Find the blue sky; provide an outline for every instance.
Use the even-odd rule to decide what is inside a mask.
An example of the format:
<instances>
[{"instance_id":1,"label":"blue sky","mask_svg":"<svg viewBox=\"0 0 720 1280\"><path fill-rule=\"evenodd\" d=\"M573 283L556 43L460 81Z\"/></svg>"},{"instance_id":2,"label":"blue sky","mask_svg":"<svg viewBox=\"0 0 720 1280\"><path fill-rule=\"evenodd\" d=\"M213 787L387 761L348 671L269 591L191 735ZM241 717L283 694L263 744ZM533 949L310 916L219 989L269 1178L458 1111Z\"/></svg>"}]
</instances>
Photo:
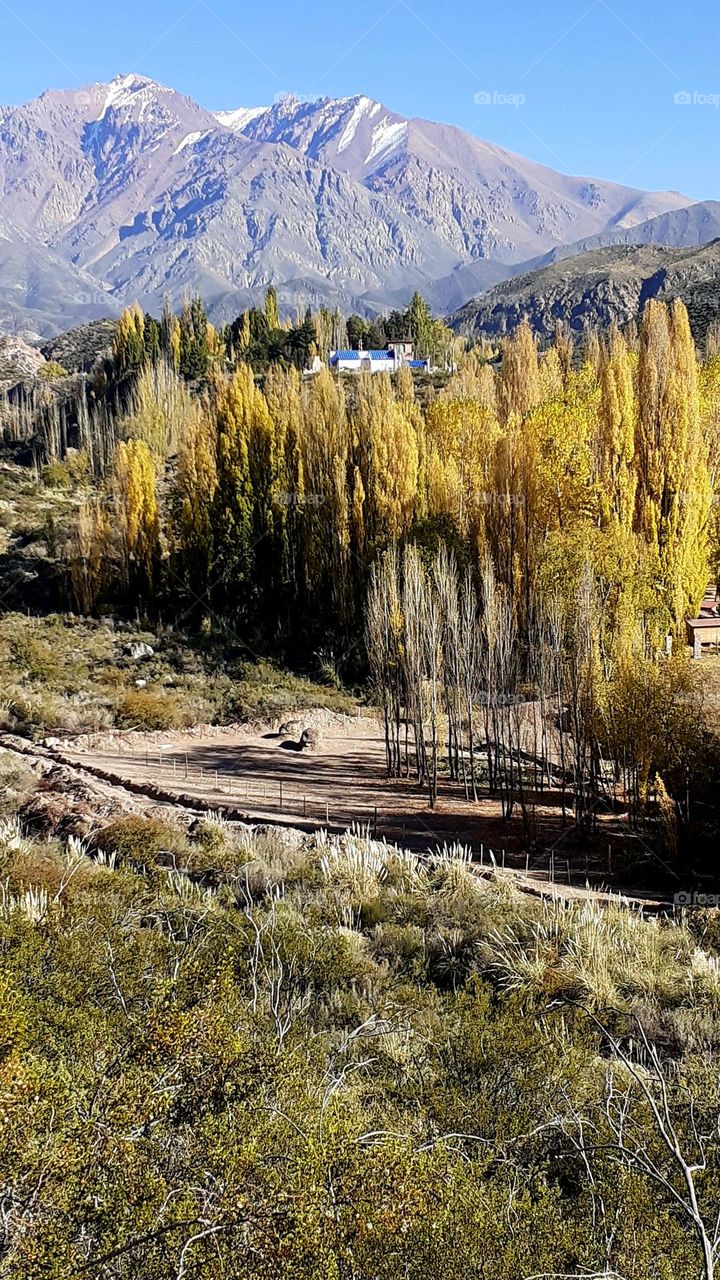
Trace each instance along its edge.
<instances>
[{"instance_id":1,"label":"blue sky","mask_svg":"<svg viewBox=\"0 0 720 1280\"><path fill-rule=\"evenodd\" d=\"M20 103L49 87L72 87L133 70L172 85L213 109L270 103L282 91L304 96L368 94L401 113L452 122L475 134L563 171L607 178L641 187L678 189L693 197L720 199L718 155L720 135L720 5L714 0L680 4L675 0L557 0L551 4L517 0L434 3L429 0L374 0L373 4L283 0L262 4L203 0L0 0L0 103ZM689 95L690 101L674 102L677 94Z\"/></svg>"}]
</instances>

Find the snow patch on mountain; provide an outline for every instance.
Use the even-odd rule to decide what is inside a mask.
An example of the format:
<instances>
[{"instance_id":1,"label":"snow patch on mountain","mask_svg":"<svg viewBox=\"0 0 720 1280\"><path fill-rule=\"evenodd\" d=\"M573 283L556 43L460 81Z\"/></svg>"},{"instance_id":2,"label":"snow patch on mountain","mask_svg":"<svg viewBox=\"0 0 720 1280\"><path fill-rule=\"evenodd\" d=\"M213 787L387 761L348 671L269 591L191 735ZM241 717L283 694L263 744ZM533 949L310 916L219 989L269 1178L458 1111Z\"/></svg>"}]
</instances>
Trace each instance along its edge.
<instances>
[{"instance_id":1,"label":"snow patch on mountain","mask_svg":"<svg viewBox=\"0 0 720 1280\"><path fill-rule=\"evenodd\" d=\"M337 152L339 153L346 149L354 139L358 127L364 115L369 114L370 118L380 109L380 105L361 95L352 111L337 146Z\"/></svg>"},{"instance_id":2,"label":"snow patch on mountain","mask_svg":"<svg viewBox=\"0 0 720 1280\"><path fill-rule=\"evenodd\" d=\"M243 132L250 122L266 112L269 108L262 106L261 107L239 108L234 110L217 112L213 113L220 124L236 132Z\"/></svg>"},{"instance_id":3,"label":"snow patch on mountain","mask_svg":"<svg viewBox=\"0 0 720 1280\"><path fill-rule=\"evenodd\" d=\"M180 142L173 152L174 157L179 154L188 147L192 147L197 142L208 135L207 131L195 131L187 134Z\"/></svg>"},{"instance_id":4,"label":"snow patch on mountain","mask_svg":"<svg viewBox=\"0 0 720 1280\"><path fill-rule=\"evenodd\" d=\"M365 159L365 164L369 164L382 154L398 148L407 136L408 126L406 121L392 122L387 118L373 130L370 150Z\"/></svg>"}]
</instances>

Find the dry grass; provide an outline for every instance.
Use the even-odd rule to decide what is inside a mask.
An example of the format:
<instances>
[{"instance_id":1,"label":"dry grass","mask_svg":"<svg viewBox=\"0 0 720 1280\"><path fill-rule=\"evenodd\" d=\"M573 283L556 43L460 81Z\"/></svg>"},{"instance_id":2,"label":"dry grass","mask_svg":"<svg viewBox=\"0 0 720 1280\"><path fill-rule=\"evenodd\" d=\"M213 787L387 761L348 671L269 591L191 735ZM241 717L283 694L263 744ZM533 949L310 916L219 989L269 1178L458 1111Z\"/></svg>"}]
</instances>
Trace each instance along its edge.
<instances>
[{"instance_id":1,"label":"dry grass","mask_svg":"<svg viewBox=\"0 0 720 1280\"><path fill-rule=\"evenodd\" d=\"M578 1003L604 1014L635 1013L681 1045L715 1043L720 1039L720 955L711 940L700 946L688 924L644 915L624 904L530 899L500 874L483 880L472 873L462 848L439 850L434 858L420 858L354 830L340 836L246 827L211 813L185 830L144 818L117 819L98 833L92 850L77 840L43 843L28 838L15 820L0 822L0 911L4 917L16 911L39 924L49 911L61 910L66 898L98 884L98 877L130 878L144 867L164 896L184 907L221 905L246 909L249 902L277 902L310 932L328 926L345 931L348 956L367 959L369 947L379 962L402 963L410 974L426 972L441 985L456 987L475 973L520 996L533 1008L554 1000Z\"/></svg>"},{"instance_id":2,"label":"dry grass","mask_svg":"<svg viewBox=\"0 0 720 1280\"><path fill-rule=\"evenodd\" d=\"M111 619L83 619L57 613L38 618L12 612L0 617L0 727L38 738L48 734L74 734L116 727L150 730L190 727L202 723L224 723L263 717L285 717L290 710L321 707L351 712L355 704L347 695L286 672L268 662L245 663L219 638L183 637L171 631L149 631ZM141 640L155 651L149 659L138 662L126 655L126 645Z\"/></svg>"},{"instance_id":3,"label":"dry grass","mask_svg":"<svg viewBox=\"0 0 720 1280\"><path fill-rule=\"evenodd\" d=\"M626 906L603 906L591 900L581 904L544 903L541 917L525 927L508 928L493 935L491 965L502 985L525 992L532 997L554 992L596 1008L621 1010L639 1006L678 1007L685 1001L714 1003L720 1000L720 971L716 957L697 947L687 927L645 916Z\"/></svg>"}]
</instances>

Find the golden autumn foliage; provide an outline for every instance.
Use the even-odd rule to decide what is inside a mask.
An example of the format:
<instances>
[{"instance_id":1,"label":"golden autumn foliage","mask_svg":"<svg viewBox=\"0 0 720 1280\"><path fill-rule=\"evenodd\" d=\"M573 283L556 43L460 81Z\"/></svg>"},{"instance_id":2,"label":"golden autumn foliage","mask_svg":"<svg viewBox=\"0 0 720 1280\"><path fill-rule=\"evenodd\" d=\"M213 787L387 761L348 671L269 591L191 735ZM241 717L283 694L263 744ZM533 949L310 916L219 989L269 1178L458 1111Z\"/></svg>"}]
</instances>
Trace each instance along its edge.
<instances>
[{"instance_id":1,"label":"golden autumn foliage","mask_svg":"<svg viewBox=\"0 0 720 1280\"><path fill-rule=\"evenodd\" d=\"M114 533L119 542L121 571L124 583L152 593L160 547L160 528L155 468L150 450L144 441L132 439L117 446L109 487L109 491Z\"/></svg>"},{"instance_id":2,"label":"golden autumn foliage","mask_svg":"<svg viewBox=\"0 0 720 1280\"><path fill-rule=\"evenodd\" d=\"M486 344L461 356L445 385L419 402L410 370L343 381L326 370L304 380L296 369L271 366L262 380L242 362L231 376L221 371L216 337L194 303L180 319L164 316L159 344L167 356L139 370L119 432L124 447L116 453L110 488L124 493L115 539L132 548L120 555L120 577L127 582L129 561L146 566L164 536L178 587L202 597L213 583L217 609L289 622L297 607L333 626L355 628L371 565L392 541L447 538L475 570L488 555L522 629L529 625L533 597L549 583L570 601L588 563L603 595L605 634L620 646L641 633L648 648L658 650L668 629L679 633L684 615L696 608L717 561L720 536L714 499L720 484L720 357L713 353L700 363L683 306L651 302L636 336L612 332L577 349L561 327L549 349L541 352L525 323L499 347ZM143 314L131 307L121 318L117 348L124 361L142 341ZM181 357L206 368L204 388L191 391L172 369ZM321 346L333 339L338 318L328 313ZM82 538L90 544L94 517L85 514ZM95 553L78 557L87 565L108 559ZM238 345L250 342L240 327ZM162 480L155 498L154 473Z\"/></svg>"}]
</instances>

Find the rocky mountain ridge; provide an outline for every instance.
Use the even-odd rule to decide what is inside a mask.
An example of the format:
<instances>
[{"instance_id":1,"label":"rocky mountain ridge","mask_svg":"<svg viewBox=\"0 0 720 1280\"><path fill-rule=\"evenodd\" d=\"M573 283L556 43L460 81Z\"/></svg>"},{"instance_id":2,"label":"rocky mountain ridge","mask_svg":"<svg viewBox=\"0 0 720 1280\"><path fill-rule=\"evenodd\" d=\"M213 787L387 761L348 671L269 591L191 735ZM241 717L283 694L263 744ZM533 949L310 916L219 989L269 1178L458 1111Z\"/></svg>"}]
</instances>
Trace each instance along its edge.
<instances>
[{"instance_id":1,"label":"rocky mountain ridge","mask_svg":"<svg viewBox=\"0 0 720 1280\"><path fill-rule=\"evenodd\" d=\"M240 108L214 114L180 92L132 74L72 91L50 90L24 106L0 108L0 326L48 336L81 321L114 314L134 299L156 312L166 295L176 305L190 292L201 292L215 321L229 319L273 282L285 309L323 304L369 312L405 302L416 288L424 292L437 310L450 308L516 270L519 263L579 239L634 226L691 204L678 193L648 193L598 180L567 177L447 125L402 117L364 96L306 102L287 97L267 108Z\"/></svg>"}]
</instances>

